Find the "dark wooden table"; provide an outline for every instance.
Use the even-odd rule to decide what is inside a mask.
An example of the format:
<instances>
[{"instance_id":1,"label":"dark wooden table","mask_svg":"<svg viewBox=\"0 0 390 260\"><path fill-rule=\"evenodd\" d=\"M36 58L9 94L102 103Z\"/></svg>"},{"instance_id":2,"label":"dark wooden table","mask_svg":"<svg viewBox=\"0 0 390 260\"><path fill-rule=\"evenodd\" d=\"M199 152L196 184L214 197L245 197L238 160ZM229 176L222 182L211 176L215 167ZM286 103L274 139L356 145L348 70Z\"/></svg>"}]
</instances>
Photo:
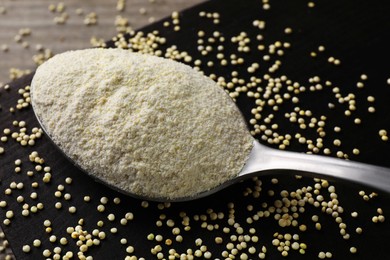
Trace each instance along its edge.
<instances>
[{"instance_id":1,"label":"dark wooden table","mask_svg":"<svg viewBox=\"0 0 390 260\"><path fill-rule=\"evenodd\" d=\"M76 243L66 232L67 227L76 225L81 217L85 220L83 228L90 232L97 227L97 221L104 220L105 226L101 227L107 234L108 238L88 252L97 259L124 259L126 246L119 243L121 237L127 238L127 243L137 248L135 254L150 259L156 258L150 250L160 243L164 254L172 247L181 252L196 248L195 241L199 236L213 254L212 259L220 258L228 243L239 244L234 238L240 236L243 227L243 234L256 234L259 240L246 241L257 250L253 257L247 248L241 248L239 254L246 253L254 260L264 245L267 249L267 259L286 259L272 243L275 234L300 234L298 241L309 245L304 255L290 248L287 259L317 259L320 252L332 252L334 259L387 259L387 242L390 238L390 223L387 218L384 222L373 223L373 217L383 212L386 217L390 211L390 194L385 192L366 200L358 192L364 190L367 195L372 195L375 189L349 182L330 180L329 184L334 185L337 193L337 213L333 215L325 212L321 205L307 202L304 207L288 207L279 211L295 218L297 225L283 227L279 225L275 208L287 202L281 197L296 198L298 190L319 200L336 203L335 198L321 181L308 178L297 179L294 175L280 172L276 175L261 177L261 197L253 196L254 189L259 189L258 182L247 180L206 198L186 203L174 203L168 208L151 201L147 209L142 201L118 193L92 180L68 162L44 136L34 147L22 149L12 140L4 145L8 151L0 158L5 167L0 169L2 180L0 187L2 192L14 181L26 183L23 190L17 190L10 196L0 195L8 204L8 208L0 209L0 216L4 219L8 209L14 210L15 216L9 226L3 226L19 259L41 259L43 249L56 247L59 243L48 241L51 234L69 238L69 243L63 249L77 251ZM232 71L237 71L242 79L249 80L251 75L245 68L257 61L261 67L255 75L263 79L258 90L264 100L270 100L264 94L264 88L272 86L265 75L269 73L276 77L284 76L307 87L306 91L290 94L299 97L299 104L287 99L277 111L267 104L262 112L261 124L267 124L264 119L269 114L276 114L271 123L278 123L278 132L292 134L291 145L286 149L307 153L309 145L300 143L294 133L301 133L315 143L319 137L316 125L302 129L285 117L285 113L294 111L296 107L311 111L315 117L326 116L324 147L331 147L330 156L337 157L337 150L343 150L353 160L390 167L389 142L382 141L377 133L381 129L390 129L390 118L388 114L390 91L387 80L390 76L387 66L383 66L379 61L387 63L390 59L387 41L390 37L388 13L390 5L384 1L380 2L337 0L316 3L314 8L308 6L308 2L304 0L289 1L279 0L271 1L271 10L265 11L258 0L214 0L180 14L182 30L178 32L165 29L161 22L142 29L146 32L157 29L167 40L167 46L177 45L180 50L185 50L196 59L206 59L218 64L215 52L205 58L197 50L197 30L204 30L208 37L217 30L225 37L225 55L236 54L245 59L243 66L208 66L204 63L201 68L208 75L214 73L230 80ZM52 168L53 178L50 184L43 183L39 174L31 178L24 174L14 174L14 159L23 158L23 170L34 165L28 159L28 153L34 149L40 151ZM273 73L268 71L270 63L263 60L263 55L271 50L258 48L259 42L268 47L279 41L292 44L280 57L282 64L281 69ZM0 111L0 128L8 127L13 119L25 120L29 126L35 126L37 122L31 109L19 111L13 115L6 110ZM12 83L9 91L1 90L0 103L6 108L15 103L18 97L17 89L30 83L32 74ZM20 194L24 195L30 204L43 201L45 209L26 218L21 215L21 206L16 197ZM250 53L238 52L236 44L230 39L244 31L252 38ZM249 122L254 104L254 99L242 94L237 100L237 104ZM344 115L349 103L337 98L335 86L344 98L353 92L356 107L351 116ZM217 25L211 21L199 17L199 11L218 12L221 16L221 23ZM174 221L181 229L184 241L178 242L164 216ZM34 238L42 239L42 246L31 250L28 254L22 252L22 245L31 244ZM72 195L71 201L54 196L59 184L64 185L66 192ZM317 89L310 78L318 76L322 84L329 80L333 86ZM347 226L346 231L350 236L344 238L336 219L338 213ZM133 212L135 218L125 226L118 222L129 211ZM97 211L101 195L109 199L105 212ZM151 233L164 235L164 241L149 241L146 236ZM184 231L184 211L190 217L191 229ZM52 221L52 233L48 234L43 225L45 218ZM266 21L264 29L253 26L253 20ZM329 57L339 58L342 64L336 65L329 62ZM113 222L106 220L109 212L119 217ZM35 190L38 194L38 201L33 201L28 196ZM237 225L230 227L229 215L234 215ZM68 212L68 206L77 206L77 211L74 215ZM66 176L71 176L74 182L70 185L64 184ZM29 186L32 181L39 181L39 190ZM315 226L313 214L318 216L321 229ZM91 202L85 203L82 197L87 194L92 196ZM62 201L63 209L56 209L53 204ZM288 87L283 82L280 91L285 94ZM376 108L375 114L367 111L370 105ZM350 248L357 246L357 254L350 253ZM362 120L361 124L354 124L355 116ZM364 228L362 235L355 232L358 227ZM122 199L118 205L113 201L116 196ZM286 27L292 28L293 33L285 34ZM216 243L215 237L222 237L222 244ZM326 46L324 52L317 51L320 45ZM369 95L375 97L374 104L368 100ZM352 153L354 148L360 148L360 154ZM118 233L111 232L111 227L118 227ZM342 132L335 131L335 126L341 126ZM339 147L334 139L343 140ZM309 114L304 114L305 120L311 120ZM365 83L363 88L356 84L361 81ZM272 95L277 93L278 88L272 88ZM220 214L216 219L211 209ZM310 52L317 52L317 57L310 56ZM368 79L361 79L362 74L368 75ZM162 219L162 227L155 225ZM229 227L229 231L223 231L222 227ZM271 60L280 58L271 55ZM352 212L359 212L355 218ZM329 103L333 104L334 108L329 108ZM318 152L324 154L322 147ZM229 209L233 203L235 209Z\"/></svg>"}]
</instances>

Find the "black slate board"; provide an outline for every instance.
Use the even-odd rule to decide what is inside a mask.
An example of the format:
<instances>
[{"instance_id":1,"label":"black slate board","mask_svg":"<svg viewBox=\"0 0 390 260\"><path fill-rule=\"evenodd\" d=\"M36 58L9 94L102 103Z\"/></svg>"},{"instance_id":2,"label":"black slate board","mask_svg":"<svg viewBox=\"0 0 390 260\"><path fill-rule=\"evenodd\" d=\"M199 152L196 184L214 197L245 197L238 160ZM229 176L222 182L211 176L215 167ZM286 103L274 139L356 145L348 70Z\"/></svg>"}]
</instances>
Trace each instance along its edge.
<instances>
[{"instance_id":1,"label":"black slate board","mask_svg":"<svg viewBox=\"0 0 390 260\"><path fill-rule=\"evenodd\" d=\"M1 223L17 259L46 259L42 255L43 250L60 246L58 242L52 244L48 239L51 234L68 238L69 244L63 247L63 251L78 251L74 241L66 232L66 226L76 226L80 218L84 219L84 228L90 232L97 227L96 222L104 219L105 225L101 229L107 233L107 237L100 245L90 248L87 254L97 259L124 259L126 246L120 244L119 240L124 237L135 249L134 254L145 259L156 259L149 251L158 243L145 239L149 233L162 234L165 238L175 239L167 225L157 228L155 223L163 212L180 227L184 239L182 243L173 242L172 247L163 245L165 257L169 248L175 248L180 254L190 248L197 249L193 241L200 236L214 258L224 258L220 255L234 230L227 234L222 233L222 227L227 226L227 202L234 202L236 219L247 232L253 226L260 241L248 243L256 248L258 252L249 259L257 259L257 255L263 245L267 247L267 259L285 259L271 243L275 232L300 234L299 241L309 245L304 256L290 249L288 259L316 259L320 251L331 251L334 259L387 259L387 242L390 237L389 221L375 224L370 221L380 206L386 214L390 211L389 194L382 193L369 201L364 201L357 193L364 189L369 195L373 189L350 183L334 182L340 203L345 210L341 215L351 236L348 241L342 238L334 218L311 205L305 205L305 212L299 214L298 223L308 225L307 232L300 232L297 227L280 228L273 217L263 218L251 224L246 223L246 218L263 209L264 202L271 206L281 190L293 191L298 188L315 184L314 180L307 178L296 180L293 176L279 175L262 177L262 196L258 199L241 195L247 188L255 186L250 179L208 197L193 202L177 203L166 209L157 209L157 203L150 202L148 209L142 208L140 200L124 196L94 181L68 162L47 138L43 136L34 147L21 147L13 139L2 145L7 150L0 158L0 200L7 201L8 206L0 211L0 219L4 219L6 211L12 209L16 215L7 227ZM268 45L278 40L291 42L291 46L282 58L283 64L277 75L284 75L308 87L307 78L317 75L339 87L342 94L356 93L357 109L352 117L343 116L345 105L337 103L330 89L312 93L308 91L299 95L301 108L310 109L316 115L325 114L327 118L325 145L331 147L334 137L343 141L341 150L349 152L350 159L390 167L389 143L381 141L378 135L379 129L390 129L388 110L390 87L385 82L389 78L388 63L390 56L388 45L390 22L387 16L390 6L387 1L337 1L315 2L315 8L309 8L306 1L271 1L271 9L267 11L261 9L261 1L214 0L181 12L181 32L175 32L162 26L163 20L145 28L144 32L158 30L167 40L166 46L175 45L195 58L202 58L196 48L196 32L201 29L208 33L218 30L225 36L227 43L231 37L244 31L253 36L260 32L264 35L264 44ZM12 83L9 91L0 90L0 129L9 128L16 130L12 125L12 120L25 120L29 129L38 125L30 108L10 114L8 108L15 105L19 96L17 89L30 83L32 74ZM208 209L226 214L223 220L207 222L221 225L219 230L208 231L201 227L201 223L191 219L191 231L183 231L179 213L185 211L187 215L206 214ZM34 167L28 160L28 155L34 150L38 151L52 169L53 178L50 184L42 183L42 173L30 178L24 173ZM284 104L275 115L281 133L297 133L299 129L284 118L284 113L293 109L293 104ZM246 67L216 66L209 68L204 65L203 69L207 75L213 73L229 78L232 70L238 70L243 77L247 77ZM44 209L27 217L21 216L22 203L15 201L18 195L23 195L30 206L42 201ZM253 100L241 95L236 102L249 121ZM262 53L255 50L256 42L252 41L252 53L242 54L247 64L257 61L262 65ZM199 11L220 12L220 25L215 25L208 19L199 17ZM25 183L23 190L14 190L11 196L4 195L4 191L12 181ZM69 201L54 196L58 184L63 184L66 192L73 196ZM21 251L23 245L32 243L35 238L42 240L41 248L33 248L27 255ZM110 199L105 212L101 213L96 210L102 195ZM119 222L126 212L133 212L136 218L123 227ZM367 113L368 102L365 98L370 95L375 96L375 114ZM253 19L266 20L266 29L261 31L252 26ZM362 73L369 75L363 89L356 89L356 83ZM314 59L309 56L311 51L316 51L319 45L325 45L326 51ZM316 230L310 216L314 214L319 215L322 231ZM14 160L23 159L22 174L14 173ZM306 151L306 147L293 140L289 150ZM331 65L326 61L330 55L342 60L341 66ZM47 234L43 225L45 219L51 219L53 231ZM225 53L236 52L234 46L225 44ZM110 212L116 215L115 222L109 222L106 217ZM224 241L220 246L214 243L215 236L221 236ZM68 213L67 208L73 205L77 207L77 214ZM362 119L362 125L352 124L355 115ZM32 191L38 192L38 200L33 200L28 197ZM287 26L293 29L292 35L286 35L282 32ZM332 130L335 125L342 126L342 132L335 134ZM63 208L58 210L53 207L56 201L62 201ZM316 133L306 130L305 136L316 139ZM348 251L351 246L357 247L358 253L353 255ZM91 203L83 202L83 195L91 195ZM363 234L359 235L354 231L357 226L363 227ZM334 110L327 109L330 99L336 105ZM72 177L74 183L67 185L64 181L66 177ZM353 155L351 151L357 146L360 150L360 155ZM354 219L349 214L354 211L360 212L358 218ZM112 234L108 231L114 226L118 228L118 234ZM30 188L33 181L39 182L39 189ZM122 198L119 205L112 203L115 197ZM273 198L266 193L269 189L276 191ZM270 182L275 176L279 179L278 185ZM253 205L253 212L248 212L247 205ZM329 200L329 194L325 191L320 192ZM259 76L267 72L260 70Z\"/></svg>"}]
</instances>

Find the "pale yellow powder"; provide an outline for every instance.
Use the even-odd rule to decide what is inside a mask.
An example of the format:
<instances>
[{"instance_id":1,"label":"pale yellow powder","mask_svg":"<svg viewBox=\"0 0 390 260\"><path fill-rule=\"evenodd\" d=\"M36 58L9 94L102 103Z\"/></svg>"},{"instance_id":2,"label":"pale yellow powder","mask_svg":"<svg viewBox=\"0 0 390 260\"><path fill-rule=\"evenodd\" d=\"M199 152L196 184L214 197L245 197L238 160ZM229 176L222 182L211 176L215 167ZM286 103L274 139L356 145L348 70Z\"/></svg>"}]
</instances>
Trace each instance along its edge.
<instances>
[{"instance_id":1,"label":"pale yellow powder","mask_svg":"<svg viewBox=\"0 0 390 260\"><path fill-rule=\"evenodd\" d=\"M33 108L48 133L67 155L88 173L124 191L147 197L173 199L194 195L212 188L236 176L244 165L251 150L253 141L242 115L232 100L215 82L188 66L178 62L166 59L119 49L85 49L58 54L38 67L31 86Z\"/></svg>"}]
</instances>

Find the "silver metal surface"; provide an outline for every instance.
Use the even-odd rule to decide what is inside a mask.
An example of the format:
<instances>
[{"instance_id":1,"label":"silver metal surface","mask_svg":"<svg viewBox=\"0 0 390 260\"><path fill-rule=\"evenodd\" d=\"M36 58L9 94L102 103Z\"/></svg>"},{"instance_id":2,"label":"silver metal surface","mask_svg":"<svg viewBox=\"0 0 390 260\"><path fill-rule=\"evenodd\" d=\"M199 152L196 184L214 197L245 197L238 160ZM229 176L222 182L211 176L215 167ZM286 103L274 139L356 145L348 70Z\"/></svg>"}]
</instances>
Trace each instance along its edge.
<instances>
[{"instance_id":1,"label":"silver metal surface","mask_svg":"<svg viewBox=\"0 0 390 260\"><path fill-rule=\"evenodd\" d=\"M183 201L196 199L210 195L231 185L245 179L255 176L271 175L276 173L283 174L290 174L303 175L315 178L322 178L328 180L342 180L347 182L360 184L378 191L390 193L390 168L382 167L343 159L295 152L280 150L263 145L255 140L252 150L246 163L240 172L237 177L211 190L201 193L196 196L181 198L174 201Z\"/></svg>"},{"instance_id":2,"label":"silver metal surface","mask_svg":"<svg viewBox=\"0 0 390 260\"><path fill-rule=\"evenodd\" d=\"M286 151L270 148L254 140L254 145L247 162L239 174L240 178L245 178L245 176L253 174L260 175L277 170L284 170L293 171L294 173L308 176L329 179L338 179L363 184L379 191L390 192L390 168L382 167L348 160L317 155Z\"/></svg>"}]
</instances>

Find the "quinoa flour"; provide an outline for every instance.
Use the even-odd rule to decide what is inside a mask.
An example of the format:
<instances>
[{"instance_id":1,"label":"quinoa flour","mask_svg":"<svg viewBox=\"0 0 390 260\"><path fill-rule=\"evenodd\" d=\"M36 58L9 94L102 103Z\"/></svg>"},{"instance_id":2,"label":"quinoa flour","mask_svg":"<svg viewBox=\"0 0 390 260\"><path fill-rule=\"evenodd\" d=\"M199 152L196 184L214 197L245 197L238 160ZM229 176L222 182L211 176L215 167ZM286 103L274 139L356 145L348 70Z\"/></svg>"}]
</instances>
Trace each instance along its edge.
<instances>
[{"instance_id":1,"label":"quinoa flour","mask_svg":"<svg viewBox=\"0 0 390 260\"><path fill-rule=\"evenodd\" d=\"M47 132L64 153L89 174L126 192L151 198L162 198L173 199L190 196L210 189L236 176L244 165L252 148L253 139L239 110L222 88L212 80L184 64L167 59L120 49L101 49L95 48L67 52L56 55L38 67L31 85L32 104L35 112Z\"/></svg>"}]
</instances>

